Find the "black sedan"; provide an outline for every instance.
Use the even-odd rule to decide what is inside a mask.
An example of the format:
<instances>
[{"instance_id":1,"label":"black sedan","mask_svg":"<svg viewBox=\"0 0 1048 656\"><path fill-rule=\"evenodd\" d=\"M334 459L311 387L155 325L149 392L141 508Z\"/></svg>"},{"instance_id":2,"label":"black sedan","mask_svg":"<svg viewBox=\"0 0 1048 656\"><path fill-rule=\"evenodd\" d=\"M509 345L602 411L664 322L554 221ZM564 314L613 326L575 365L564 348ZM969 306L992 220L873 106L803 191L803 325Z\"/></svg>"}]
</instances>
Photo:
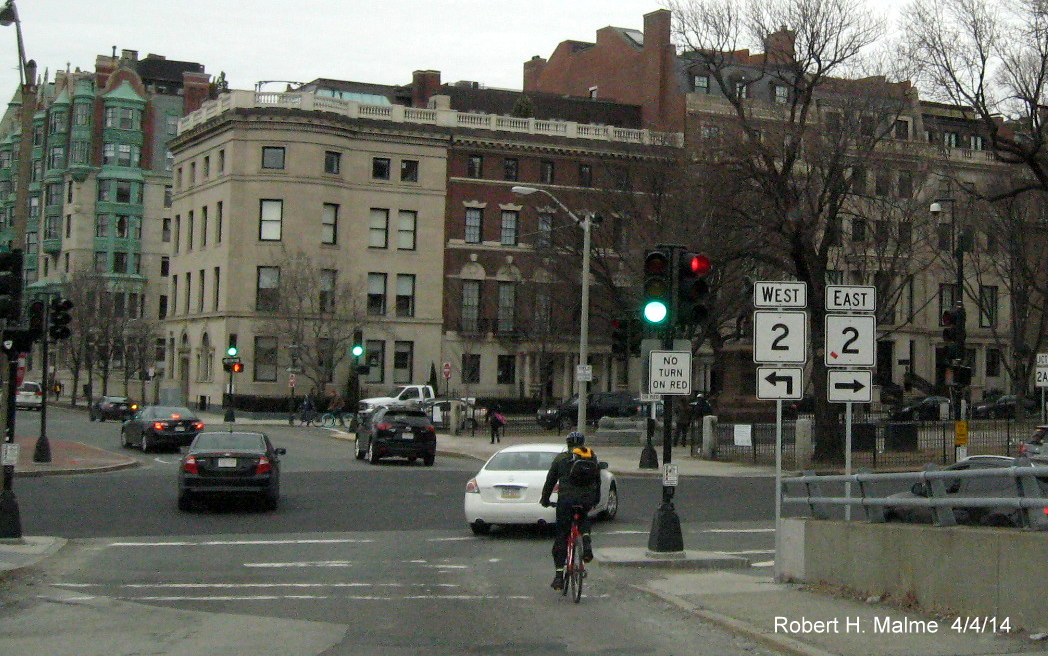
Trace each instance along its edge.
<instances>
[{"instance_id":1,"label":"black sedan","mask_svg":"<svg viewBox=\"0 0 1048 656\"><path fill-rule=\"evenodd\" d=\"M163 447L174 449L190 444L205 425L189 408L174 406L145 406L124 421L121 430L121 444L124 448L137 447L146 452Z\"/></svg>"},{"instance_id":2,"label":"black sedan","mask_svg":"<svg viewBox=\"0 0 1048 656\"><path fill-rule=\"evenodd\" d=\"M978 404L973 407L972 414L973 418L1000 418L1015 419L1017 414L1018 398L1013 395L1005 395L994 400ZM1022 404L1026 416L1037 415L1039 403L1035 399L1024 398Z\"/></svg>"},{"instance_id":3,"label":"black sedan","mask_svg":"<svg viewBox=\"0 0 1048 656\"><path fill-rule=\"evenodd\" d=\"M178 482L178 506L180 510L191 510L193 498L239 495L258 496L267 510L276 510L279 501L280 457L286 453L285 448L274 448L266 434L251 432L204 432L195 438L181 461Z\"/></svg>"},{"instance_id":4,"label":"black sedan","mask_svg":"<svg viewBox=\"0 0 1048 656\"><path fill-rule=\"evenodd\" d=\"M384 457L404 457L413 463L420 457L426 466L432 466L435 460L436 444L436 436L434 427L429 417L424 411L408 407L392 406L380 408L374 412L363 416L357 430L356 445L356 459L365 459L374 464Z\"/></svg>"},{"instance_id":5,"label":"black sedan","mask_svg":"<svg viewBox=\"0 0 1048 656\"><path fill-rule=\"evenodd\" d=\"M103 422L108 419L120 421L126 419L137 411L139 407L137 403L124 396L102 396L91 405L89 409L90 421L98 421Z\"/></svg>"},{"instance_id":6,"label":"black sedan","mask_svg":"<svg viewBox=\"0 0 1048 656\"><path fill-rule=\"evenodd\" d=\"M896 409L889 413L890 419L894 421L907 421L936 420L949 418L949 414L941 415L941 406L945 403L948 407L950 403L950 398L939 396L928 396Z\"/></svg>"}]
</instances>

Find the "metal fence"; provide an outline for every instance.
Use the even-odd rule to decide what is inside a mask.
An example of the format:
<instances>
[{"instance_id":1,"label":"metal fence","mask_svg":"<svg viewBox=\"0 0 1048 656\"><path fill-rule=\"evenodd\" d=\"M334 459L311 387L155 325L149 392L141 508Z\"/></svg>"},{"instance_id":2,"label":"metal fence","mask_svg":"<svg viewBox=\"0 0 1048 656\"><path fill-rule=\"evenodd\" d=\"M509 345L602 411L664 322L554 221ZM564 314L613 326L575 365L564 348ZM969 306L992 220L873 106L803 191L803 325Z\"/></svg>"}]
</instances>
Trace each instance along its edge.
<instances>
[{"instance_id":1,"label":"metal fence","mask_svg":"<svg viewBox=\"0 0 1048 656\"><path fill-rule=\"evenodd\" d=\"M894 468L910 468L930 463L949 464L955 461L955 422L949 421L894 422L884 421L854 422L852 428L853 466L877 469ZM1018 455L1019 446L1035 432L1037 421L1019 422L1012 420L1001 419L997 420L973 420L968 422L967 455ZM736 444L736 424L719 424L716 428L716 456L718 460L747 461L760 464L775 464L775 423L749 424L751 445L744 446ZM783 422L783 468L796 470L795 421ZM846 428L842 424L839 428L842 439Z\"/></svg>"}]
</instances>

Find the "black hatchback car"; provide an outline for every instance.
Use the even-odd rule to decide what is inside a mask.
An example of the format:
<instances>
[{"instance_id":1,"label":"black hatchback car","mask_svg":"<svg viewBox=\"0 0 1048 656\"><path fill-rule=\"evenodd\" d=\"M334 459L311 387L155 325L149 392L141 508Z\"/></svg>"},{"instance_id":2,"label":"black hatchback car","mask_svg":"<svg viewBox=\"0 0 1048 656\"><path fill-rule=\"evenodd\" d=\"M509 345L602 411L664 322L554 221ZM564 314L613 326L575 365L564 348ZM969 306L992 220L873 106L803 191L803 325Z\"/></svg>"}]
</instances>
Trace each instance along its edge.
<instances>
[{"instance_id":1,"label":"black hatchback car","mask_svg":"<svg viewBox=\"0 0 1048 656\"><path fill-rule=\"evenodd\" d=\"M384 457L405 457L411 462L421 458L426 466L431 466L435 463L436 440L435 428L426 412L415 408L400 406L379 407L379 409L367 415L362 415L358 426L356 440L356 459L367 459L372 465Z\"/></svg>"},{"instance_id":2,"label":"black hatchback car","mask_svg":"<svg viewBox=\"0 0 1048 656\"><path fill-rule=\"evenodd\" d=\"M125 448L138 447L145 453L163 447L177 449L191 443L205 425L189 408L174 406L145 406L125 420L121 428L121 445Z\"/></svg>"},{"instance_id":3,"label":"black hatchback car","mask_svg":"<svg viewBox=\"0 0 1048 656\"><path fill-rule=\"evenodd\" d=\"M945 419L948 415L941 415L941 404L950 404L950 398L939 396L928 396L889 412L889 418L894 421L913 421Z\"/></svg>"},{"instance_id":4,"label":"black hatchback car","mask_svg":"<svg viewBox=\"0 0 1048 656\"><path fill-rule=\"evenodd\" d=\"M121 421L132 415L138 410L139 406L137 403L124 396L103 396L98 399L90 406L89 411L90 421L98 421L103 422L109 419Z\"/></svg>"},{"instance_id":5,"label":"black hatchback car","mask_svg":"<svg viewBox=\"0 0 1048 656\"><path fill-rule=\"evenodd\" d=\"M178 486L178 506L180 510L190 510L195 497L209 497L239 495L258 496L267 510L276 510L279 500L280 474L280 457L286 454L285 448L274 448L266 434L251 432L205 432L196 436L183 458L179 469Z\"/></svg>"},{"instance_id":6,"label":"black hatchback car","mask_svg":"<svg viewBox=\"0 0 1048 656\"><path fill-rule=\"evenodd\" d=\"M1014 419L1017 415L1018 398L1013 395L1005 395L994 400L976 404L972 410L972 418L1001 418ZM1024 397L1022 406L1027 417L1038 414L1039 405L1036 400Z\"/></svg>"},{"instance_id":7,"label":"black hatchback car","mask_svg":"<svg viewBox=\"0 0 1048 656\"><path fill-rule=\"evenodd\" d=\"M643 404L629 393L613 392L595 392L588 395L587 414L587 423L596 425L602 417L629 417L637 415L641 410ZM538 424L543 428L561 430L576 423L578 408L578 399L577 395L570 398L561 405L541 408L538 412L536 419Z\"/></svg>"}]
</instances>

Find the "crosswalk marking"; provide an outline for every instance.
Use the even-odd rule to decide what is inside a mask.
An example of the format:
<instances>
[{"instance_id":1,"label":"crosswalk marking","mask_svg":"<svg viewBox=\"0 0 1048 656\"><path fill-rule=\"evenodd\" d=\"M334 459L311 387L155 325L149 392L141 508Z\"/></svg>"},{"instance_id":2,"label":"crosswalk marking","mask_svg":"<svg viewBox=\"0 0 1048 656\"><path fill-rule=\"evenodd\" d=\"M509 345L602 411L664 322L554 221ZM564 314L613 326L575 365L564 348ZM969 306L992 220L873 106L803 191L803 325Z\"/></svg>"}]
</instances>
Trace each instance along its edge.
<instances>
[{"instance_id":1,"label":"crosswalk marking","mask_svg":"<svg viewBox=\"0 0 1048 656\"><path fill-rule=\"evenodd\" d=\"M293 545L316 544L334 544L375 543L374 539L301 539L267 540L220 540L149 542L142 541L130 542L113 542L108 544L109 547L153 547L176 546L239 546L262 545Z\"/></svg>"}]
</instances>

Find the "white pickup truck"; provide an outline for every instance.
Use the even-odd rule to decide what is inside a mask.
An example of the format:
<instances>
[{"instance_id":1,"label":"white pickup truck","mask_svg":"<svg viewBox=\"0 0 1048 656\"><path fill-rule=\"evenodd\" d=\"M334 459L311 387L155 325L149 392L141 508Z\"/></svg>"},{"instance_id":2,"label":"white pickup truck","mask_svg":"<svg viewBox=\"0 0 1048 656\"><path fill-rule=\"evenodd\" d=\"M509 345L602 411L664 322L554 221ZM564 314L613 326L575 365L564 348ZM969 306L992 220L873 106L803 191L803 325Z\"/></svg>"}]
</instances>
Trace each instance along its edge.
<instances>
[{"instance_id":1,"label":"white pickup truck","mask_svg":"<svg viewBox=\"0 0 1048 656\"><path fill-rule=\"evenodd\" d=\"M359 401L358 412L366 414L371 412L377 407L394 404L401 405L409 405L421 407L429 406L435 399L434 389L428 385L404 385L395 387L388 396L367 398Z\"/></svg>"}]
</instances>

